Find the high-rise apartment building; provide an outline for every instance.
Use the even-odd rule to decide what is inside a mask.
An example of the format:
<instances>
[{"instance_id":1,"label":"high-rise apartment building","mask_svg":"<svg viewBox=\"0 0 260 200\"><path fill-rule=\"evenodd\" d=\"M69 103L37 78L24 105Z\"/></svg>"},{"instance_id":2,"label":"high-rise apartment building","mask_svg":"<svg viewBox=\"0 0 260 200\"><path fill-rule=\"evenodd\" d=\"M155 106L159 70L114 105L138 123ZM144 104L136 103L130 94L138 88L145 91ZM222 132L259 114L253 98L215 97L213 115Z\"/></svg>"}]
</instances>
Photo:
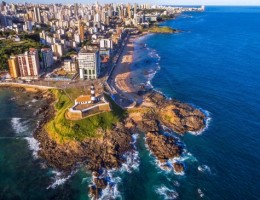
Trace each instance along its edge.
<instances>
[{"instance_id":1,"label":"high-rise apartment building","mask_svg":"<svg viewBox=\"0 0 260 200\"><path fill-rule=\"evenodd\" d=\"M16 78L19 77L20 73L18 64L18 60L16 56L11 56L8 60L9 69L10 75L12 78Z\"/></svg>"},{"instance_id":2,"label":"high-rise apartment building","mask_svg":"<svg viewBox=\"0 0 260 200\"><path fill-rule=\"evenodd\" d=\"M34 21L38 23L41 23L42 22L41 17L40 8L38 7L34 7Z\"/></svg>"},{"instance_id":3,"label":"high-rise apartment building","mask_svg":"<svg viewBox=\"0 0 260 200\"><path fill-rule=\"evenodd\" d=\"M28 51L23 54L21 54L17 56L18 60L18 63L20 71L20 75L23 77L38 78L39 74L40 65L39 61L38 50L33 48L30 48L29 51Z\"/></svg>"},{"instance_id":4,"label":"high-rise apartment building","mask_svg":"<svg viewBox=\"0 0 260 200\"><path fill-rule=\"evenodd\" d=\"M53 53L51 49L49 48L43 48L42 50L41 48L42 63L42 68L44 69L52 67L54 62L53 57Z\"/></svg>"},{"instance_id":5,"label":"high-rise apartment building","mask_svg":"<svg viewBox=\"0 0 260 200\"><path fill-rule=\"evenodd\" d=\"M80 19L79 21L78 30L81 42L85 41L84 40L84 25L81 21Z\"/></svg>"},{"instance_id":6,"label":"high-rise apartment building","mask_svg":"<svg viewBox=\"0 0 260 200\"><path fill-rule=\"evenodd\" d=\"M97 50L87 50L86 48L82 48L78 55L78 65L81 79L97 79L100 73L100 60L99 51Z\"/></svg>"},{"instance_id":7,"label":"high-rise apartment building","mask_svg":"<svg viewBox=\"0 0 260 200\"><path fill-rule=\"evenodd\" d=\"M52 49L54 55L58 57L62 57L64 52L64 45L63 44L55 43L51 45Z\"/></svg>"}]
</instances>

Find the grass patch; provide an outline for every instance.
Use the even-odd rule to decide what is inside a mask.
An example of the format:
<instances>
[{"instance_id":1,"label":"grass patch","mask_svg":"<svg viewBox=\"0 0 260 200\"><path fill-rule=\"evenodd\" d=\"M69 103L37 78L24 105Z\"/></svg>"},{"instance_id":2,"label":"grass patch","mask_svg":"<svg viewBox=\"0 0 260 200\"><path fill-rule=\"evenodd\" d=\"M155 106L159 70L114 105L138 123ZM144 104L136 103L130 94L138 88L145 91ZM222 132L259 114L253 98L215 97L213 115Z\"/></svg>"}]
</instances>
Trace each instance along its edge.
<instances>
[{"instance_id":1,"label":"grass patch","mask_svg":"<svg viewBox=\"0 0 260 200\"><path fill-rule=\"evenodd\" d=\"M153 33L173 33L177 30L170 28L172 27L164 26L153 26L149 28L145 31L147 31Z\"/></svg>"},{"instance_id":2,"label":"grass patch","mask_svg":"<svg viewBox=\"0 0 260 200\"><path fill-rule=\"evenodd\" d=\"M8 69L8 57L9 59L10 55L14 55L24 53L24 52L29 50L29 48L35 48L39 49L43 46L40 43L34 40L30 39L23 40L19 42L16 42L11 39L7 39L5 40L1 40L0 43L0 70L4 70Z\"/></svg>"},{"instance_id":3,"label":"grass patch","mask_svg":"<svg viewBox=\"0 0 260 200\"><path fill-rule=\"evenodd\" d=\"M100 137L103 135L97 130L108 130L112 128L114 124L116 124L119 120L127 115L126 111L122 110L120 107L115 104L109 96L106 96L106 99L111 102L112 111L99 114L91 117L76 121L73 121L66 119L65 114L70 107L74 104L67 95L74 96L78 92L71 90L66 90L66 94L63 90L51 90L55 97L57 101L55 104L55 108L56 112L55 116L45 127L51 138L60 143L63 143L69 140L74 140L81 141L86 138L91 138Z\"/></svg>"}]
</instances>

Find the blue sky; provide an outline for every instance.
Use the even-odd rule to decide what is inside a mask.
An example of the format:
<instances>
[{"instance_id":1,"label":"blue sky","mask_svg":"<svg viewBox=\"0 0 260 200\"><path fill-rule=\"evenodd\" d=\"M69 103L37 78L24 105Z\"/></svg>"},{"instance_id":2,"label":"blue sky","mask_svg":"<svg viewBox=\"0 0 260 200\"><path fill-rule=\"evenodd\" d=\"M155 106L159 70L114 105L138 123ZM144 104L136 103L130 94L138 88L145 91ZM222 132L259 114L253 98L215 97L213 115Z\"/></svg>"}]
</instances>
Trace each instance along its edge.
<instances>
[{"instance_id":1,"label":"blue sky","mask_svg":"<svg viewBox=\"0 0 260 200\"><path fill-rule=\"evenodd\" d=\"M136 3L134 2L143 3L163 4L166 5L260 5L260 0L133 0L135 1L127 0L100 0L97 2L104 3L119 3ZM76 2L79 3L88 3L95 2L95 0L44 0L46 1L38 0L5 0L8 2L17 2L22 3L26 2L35 3L58 3L71 4Z\"/></svg>"}]
</instances>

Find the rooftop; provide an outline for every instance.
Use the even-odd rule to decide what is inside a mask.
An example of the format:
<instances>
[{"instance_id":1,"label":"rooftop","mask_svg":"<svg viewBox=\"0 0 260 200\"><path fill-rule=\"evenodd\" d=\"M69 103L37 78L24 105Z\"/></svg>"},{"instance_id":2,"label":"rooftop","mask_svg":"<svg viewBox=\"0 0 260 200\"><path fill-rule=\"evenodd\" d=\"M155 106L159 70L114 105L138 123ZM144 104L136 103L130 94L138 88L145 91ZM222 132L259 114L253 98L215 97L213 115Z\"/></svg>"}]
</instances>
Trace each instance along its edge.
<instances>
[{"instance_id":1,"label":"rooftop","mask_svg":"<svg viewBox=\"0 0 260 200\"><path fill-rule=\"evenodd\" d=\"M74 100L77 102L82 102L91 101L91 95L82 95L80 96Z\"/></svg>"}]
</instances>

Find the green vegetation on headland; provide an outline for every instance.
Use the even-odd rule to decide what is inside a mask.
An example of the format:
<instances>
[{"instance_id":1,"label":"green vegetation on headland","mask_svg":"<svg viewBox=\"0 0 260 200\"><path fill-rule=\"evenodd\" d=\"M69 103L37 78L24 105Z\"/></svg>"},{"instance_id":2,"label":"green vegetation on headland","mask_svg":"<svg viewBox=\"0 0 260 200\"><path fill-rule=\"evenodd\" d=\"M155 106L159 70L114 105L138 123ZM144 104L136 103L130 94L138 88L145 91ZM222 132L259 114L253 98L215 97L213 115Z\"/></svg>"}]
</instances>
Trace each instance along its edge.
<instances>
[{"instance_id":1,"label":"green vegetation on headland","mask_svg":"<svg viewBox=\"0 0 260 200\"><path fill-rule=\"evenodd\" d=\"M145 31L152 33L172 33L177 32L177 30L167 26L153 26L147 29L142 30Z\"/></svg>"},{"instance_id":2,"label":"green vegetation on headland","mask_svg":"<svg viewBox=\"0 0 260 200\"><path fill-rule=\"evenodd\" d=\"M67 109L71 107L74 103L69 97L75 96L78 93L73 90L50 90L54 96L56 100L54 107L55 107L55 115L53 119L47 123L45 127L50 137L59 143L64 143L62 142L74 140L81 141L86 138L93 138L102 136L102 131L109 130L122 118L126 115L126 112L114 103L110 97L106 96L106 98L111 102L112 111L103 113L87 118L81 120L73 121L66 119L65 115L67 111Z\"/></svg>"}]
</instances>

